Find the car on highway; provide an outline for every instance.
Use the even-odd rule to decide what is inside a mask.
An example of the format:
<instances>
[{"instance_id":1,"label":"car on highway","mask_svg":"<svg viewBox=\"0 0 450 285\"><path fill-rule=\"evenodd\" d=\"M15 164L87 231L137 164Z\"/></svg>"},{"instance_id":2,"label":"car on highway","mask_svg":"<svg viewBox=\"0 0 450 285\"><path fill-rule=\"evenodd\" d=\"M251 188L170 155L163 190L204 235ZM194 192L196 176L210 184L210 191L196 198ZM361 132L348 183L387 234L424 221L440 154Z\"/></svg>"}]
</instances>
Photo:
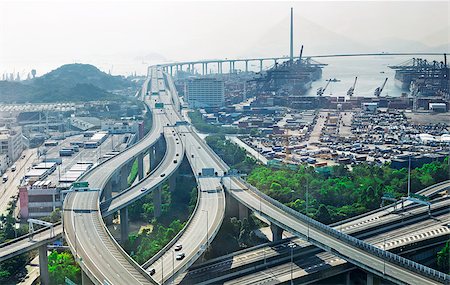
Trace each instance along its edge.
<instances>
[{"instance_id":1,"label":"car on highway","mask_svg":"<svg viewBox=\"0 0 450 285\"><path fill-rule=\"evenodd\" d=\"M156 272L155 268L150 268L152 269L148 269L150 270L148 271L150 275L154 275Z\"/></svg>"},{"instance_id":2,"label":"car on highway","mask_svg":"<svg viewBox=\"0 0 450 285\"><path fill-rule=\"evenodd\" d=\"M175 251L180 251L182 248L182 244L176 244L174 248Z\"/></svg>"},{"instance_id":3,"label":"car on highway","mask_svg":"<svg viewBox=\"0 0 450 285\"><path fill-rule=\"evenodd\" d=\"M181 260L185 257L185 253L180 253L176 255L176 260Z\"/></svg>"},{"instance_id":4,"label":"car on highway","mask_svg":"<svg viewBox=\"0 0 450 285\"><path fill-rule=\"evenodd\" d=\"M176 164L177 162L177 160L172 161Z\"/></svg>"},{"instance_id":5,"label":"car on highway","mask_svg":"<svg viewBox=\"0 0 450 285\"><path fill-rule=\"evenodd\" d=\"M165 173L163 173L159 176L161 177L165 177Z\"/></svg>"},{"instance_id":6,"label":"car on highway","mask_svg":"<svg viewBox=\"0 0 450 285\"><path fill-rule=\"evenodd\" d=\"M141 192L145 192L147 189L144 187L143 186L140 190Z\"/></svg>"}]
</instances>

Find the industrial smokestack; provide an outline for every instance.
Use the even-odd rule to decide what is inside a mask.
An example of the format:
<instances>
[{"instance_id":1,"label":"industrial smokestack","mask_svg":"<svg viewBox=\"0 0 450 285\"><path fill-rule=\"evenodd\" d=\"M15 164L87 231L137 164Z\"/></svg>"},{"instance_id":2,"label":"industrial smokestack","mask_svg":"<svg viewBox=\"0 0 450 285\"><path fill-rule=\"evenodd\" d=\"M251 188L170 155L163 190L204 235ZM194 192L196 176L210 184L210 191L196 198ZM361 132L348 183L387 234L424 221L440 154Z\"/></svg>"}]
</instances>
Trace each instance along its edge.
<instances>
[{"instance_id":1,"label":"industrial smokestack","mask_svg":"<svg viewBox=\"0 0 450 285\"><path fill-rule=\"evenodd\" d=\"M293 9L291 6L291 10L290 27L290 61L293 62Z\"/></svg>"}]
</instances>

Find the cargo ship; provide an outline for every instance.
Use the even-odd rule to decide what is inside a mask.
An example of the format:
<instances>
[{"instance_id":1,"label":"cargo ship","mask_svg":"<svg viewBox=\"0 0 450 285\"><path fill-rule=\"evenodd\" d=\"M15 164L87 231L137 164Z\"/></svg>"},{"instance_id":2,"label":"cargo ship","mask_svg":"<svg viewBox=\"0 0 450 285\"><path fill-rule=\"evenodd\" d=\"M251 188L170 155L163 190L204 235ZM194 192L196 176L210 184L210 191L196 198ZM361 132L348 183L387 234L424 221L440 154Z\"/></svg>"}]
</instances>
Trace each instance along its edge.
<instances>
[{"instance_id":1,"label":"cargo ship","mask_svg":"<svg viewBox=\"0 0 450 285\"><path fill-rule=\"evenodd\" d=\"M439 62L435 60L433 61L427 61L426 59L414 58L395 66L389 66L390 68L395 70L395 85L405 91L409 90L411 95L428 96L433 96L438 93L448 94L449 90L449 68L447 64L446 56L444 53L444 61Z\"/></svg>"}]
</instances>

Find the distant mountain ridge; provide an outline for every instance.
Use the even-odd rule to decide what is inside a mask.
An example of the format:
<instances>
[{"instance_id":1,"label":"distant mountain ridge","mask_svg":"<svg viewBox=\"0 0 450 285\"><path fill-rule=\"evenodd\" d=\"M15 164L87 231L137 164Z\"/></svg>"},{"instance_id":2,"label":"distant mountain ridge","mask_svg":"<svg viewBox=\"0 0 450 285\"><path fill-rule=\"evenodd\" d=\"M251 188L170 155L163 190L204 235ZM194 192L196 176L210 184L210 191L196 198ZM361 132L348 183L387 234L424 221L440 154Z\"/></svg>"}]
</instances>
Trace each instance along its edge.
<instances>
[{"instance_id":1,"label":"distant mountain ridge","mask_svg":"<svg viewBox=\"0 0 450 285\"><path fill-rule=\"evenodd\" d=\"M121 76L112 76L101 71L93 65L76 63L78 64L66 64L42 76L29 81L19 82L12 82L0 81L0 102L8 103L39 102L83 101L112 100L116 100L120 98L118 95L111 94L109 91L124 89L135 86L134 83Z\"/></svg>"}]
</instances>

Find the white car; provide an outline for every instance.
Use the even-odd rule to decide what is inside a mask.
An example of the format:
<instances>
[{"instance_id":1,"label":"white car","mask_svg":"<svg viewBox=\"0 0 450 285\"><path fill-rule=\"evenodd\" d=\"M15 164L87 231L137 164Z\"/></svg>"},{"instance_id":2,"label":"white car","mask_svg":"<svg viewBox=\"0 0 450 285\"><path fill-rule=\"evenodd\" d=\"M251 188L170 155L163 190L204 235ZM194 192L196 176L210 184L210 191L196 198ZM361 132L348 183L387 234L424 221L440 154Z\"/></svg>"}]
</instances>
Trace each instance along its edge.
<instances>
[{"instance_id":1,"label":"white car","mask_svg":"<svg viewBox=\"0 0 450 285\"><path fill-rule=\"evenodd\" d=\"M176 244L174 248L175 251L180 251L182 248L182 244Z\"/></svg>"}]
</instances>

